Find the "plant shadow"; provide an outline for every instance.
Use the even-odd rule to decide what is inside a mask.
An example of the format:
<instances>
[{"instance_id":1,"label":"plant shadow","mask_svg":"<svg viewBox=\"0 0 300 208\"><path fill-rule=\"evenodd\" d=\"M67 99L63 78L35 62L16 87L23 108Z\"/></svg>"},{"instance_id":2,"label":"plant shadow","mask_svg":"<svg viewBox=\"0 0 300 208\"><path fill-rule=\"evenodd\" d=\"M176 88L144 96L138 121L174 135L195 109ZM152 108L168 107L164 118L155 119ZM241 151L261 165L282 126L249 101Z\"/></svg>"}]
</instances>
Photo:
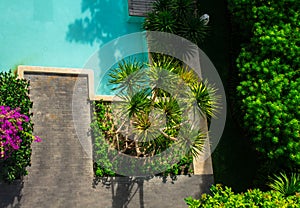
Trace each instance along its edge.
<instances>
[{"instance_id":1,"label":"plant shadow","mask_svg":"<svg viewBox=\"0 0 300 208\"><path fill-rule=\"evenodd\" d=\"M123 1L99 0L82 0L81 7L82 16L76 19L75 19L73 23L69 24L66 36L66 40L70 42L74 42L92 45L94 42L98 43L102 45L110 41L123 35L131 33L137 31L137 25L127 21L128 15L128 9L126 5Z\"/></svg>"},{"instance_id":2,"label":"plant shadow","mask_svg":"<svg viewBox=\"0 0 300 208\"><path fill-rule=\"evenodd\" d=\"M150 177L138 177L122 176L118 176L116 177L105 177L95 178L93 182L93 188L96 188L99 183L101 183L103 187L107 187L106 188L111 190L112 202L112 207L115 208L121 208L134 207L139 206L137 207L143 208L145 207L144 202L144 181L150 179Z\"/></svg>"},{"instance_id":3,"label":"plant shadow","mask_svg":"<svg viewBox=\"0 0 300 208\"><path fill-rule=\"evenodd\" d=\"M13 207L15 208L20 207L20 202L22 198L22 191L24 183L22 180L17 180L11 183L0 183L0 207L2 208Z\"/></svg>"},{"instance_id":4,"label":"plant shadow","mask_svg":"<svg viewBox=\"0 0 300 208\"><path fill-rule=\"evenodd\" d=\"M112 185L111 183L112 189L112 207L117 208L124 208L128 207L132 200L135 196L137 193L139 196L139 207L144 208L144 186L143 188L144 182L144 178L124 177L117 177L112 180Z\"/></svg>"}]
</instances>

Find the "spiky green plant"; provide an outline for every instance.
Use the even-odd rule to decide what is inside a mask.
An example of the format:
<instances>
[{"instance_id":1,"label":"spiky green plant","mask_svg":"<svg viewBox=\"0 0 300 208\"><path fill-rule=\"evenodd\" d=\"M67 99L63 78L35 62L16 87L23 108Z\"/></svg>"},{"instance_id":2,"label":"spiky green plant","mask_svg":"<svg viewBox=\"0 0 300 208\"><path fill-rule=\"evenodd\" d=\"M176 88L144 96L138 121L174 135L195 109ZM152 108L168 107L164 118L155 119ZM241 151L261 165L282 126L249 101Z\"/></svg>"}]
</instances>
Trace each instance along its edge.
<instances>
[{"instance_id":1,"label":"spiky green plant","mask_svg":"<svg viewBox=\"0 0 300 208\"><path fill-rule=\"evenodd\" d=\"M158 55L148 64L148 68L144 67L147 64L134 63L130 60L120 62L117 68L110 73L111 83L116 85L114 89L120 100L111 104L111 112L105 113L107 117L101 119L101 126L105 126L104 134L111 147L125 154L136 157L150 157L159 155L168 150L172 151L171 159L177 162L183 157L191 158L200 154L203 150L204 143L206 132L201 132L200 127L199 113L194 110L203 107L203 116L213 116L214 99L210 97L207 83L202 83L194 72L176 59L168 56ZM108 130L104 124L106 118L110 123L110 127ZM179 166L172 166L172 171L178 172ZM188 105L192 101L192 105ZM193 105L197 103L196 107ZM190 161L188 165L190 168Z\"/></svg>"},{"instance_id":2,"label":"spiky green plant","mask_svg":"<svg viewBox=\"0 0 300 208\"><path fill-rule=\"evenodd\" d=\"M174 15L171 11L167 10L165 10L160 12L155 14L156 13L149 14L147 19L144 23L144 28L149 31L157 31L162 32L175 33L177 29L177 25L176 20Z\"/></svg>"},{"instance_id":3,"label":"spiky green plant","mask_svg":"<svg viewBox=\"0 0 300 208\"><path fill-rule=\"evenodd\" d=\"M199 82L192 85L191 84L191 89L193 93L199 107L200 113L205 115L209 117L210 118L216 116L216 114L218 111L219 106L218 104L218 100L219 98L216 93L217 89L212 86L208 85L208 82L206 81L204 82Z\"/></svg>"},{"instance_id":4,"label":"spiky green plant","mask_svg":"<svg viewBox=\"0 0 300 208\"><path fill-rule=\"evenodd\" d=\"M279 192L287 196L297 194L295 193L300 193L300 174L298 173L292 173L288 176L285 172L282 172L278 175L274 175L273 177L269 177L270 183L269 181L268 186L274 190Z\"/></svg>"},{"instance_id":5,"label":"spiky green plant","mask_svg":"<svg viewBox=\"0 0 300 208\"><path fill-rule=\"evenodd\" d=\"M211 118L215 116L218 99L216 95L216 89L208 85L207 81L202 83L195 73L176 59L168 56L159 55L151 61L148 69L144 71L142 69L143 64L133 63L129 61L122 61L117 68L110 73L111 79L110 83L119 84L113 89L122 91L117 93L122 102L118 103L120 109L116 117L130 119L130 122L123 123L122 129L127 129L126 132L130 129L133 137L136 141L135 146L139 146L140 152L146 144L139 144L137 139L145 141L145 137L155 135L159 132L163 136L155 142L155 140L146 145L148 149L153 149L153 145L158 146L162 144L161 139L163 138L171 143L178 142L186 146L186 149L190 149L192 154L195 156L200 153L203 146L203 140L204 134L197 131L193 132L192 127L187 125L185 120L191 118L182 118L185 112L191 112L190 110L200 109L200 113L192 111L202 116ZM166 117L166 127L153 129L149 128L154 120L164 120L161 118L152 119L151 112L160 109ZM178 98L187 100L186 102L195 101L198 106L190 105L186 105L183 107L189 110L184 109L177 101ZM185 133L178 135L179 129L190 129ZM149 151L144 148L144 154ZM159 124L163 127L165 124ZM186 136L193 134L193 136Z\"/></svg>"},{"instance_id":6,"label":"spiky green plant","mask_svg":"<svg viewBox=\"0 0 300 208\"><path fill-rule=\"evenodd\" d=\"M178 30L178 35L179 35L185 38L198 45L200 45L201 41L202 43L206 37L209 30L209 28L206 24L204 20L201 20L200 16L196 15L185 16L185 20L180 22L180 26Z\"/></svg>"},{"instance_id":7,"label":"spiky green plant","mask_svg":"<svg viewBox=\"0 0 300 208\"><path fill-rule=\"evenodd\" d=\"M138 85L139 87L139 83L143 83L145 81L143 78L142 70L144 66L143 64L139 62L134 60L130 60L128 61L122 60L122 61L118 63L118 67L112 69L110 73L109 74L110 78L109 83L110 83L116 86L111 90L118 90L121 92L128 90L133 92Z\"/></svg>"},{"instance_id":8,"label":"spiky green plant","mask_svg":"<svg viewBox=\"0 0 300 208\"><path fill-rule=\"evenodd\" d=\"M189 40L198 45L202 42L207 35L208 31L208 27L205 23L196 12L197 8L195 2L192 0L159 0L154 2L153 9L147 16L143 25L143 29L150 31L155 31L171 33L180 36Z\"/></svg>"}]
</instances>

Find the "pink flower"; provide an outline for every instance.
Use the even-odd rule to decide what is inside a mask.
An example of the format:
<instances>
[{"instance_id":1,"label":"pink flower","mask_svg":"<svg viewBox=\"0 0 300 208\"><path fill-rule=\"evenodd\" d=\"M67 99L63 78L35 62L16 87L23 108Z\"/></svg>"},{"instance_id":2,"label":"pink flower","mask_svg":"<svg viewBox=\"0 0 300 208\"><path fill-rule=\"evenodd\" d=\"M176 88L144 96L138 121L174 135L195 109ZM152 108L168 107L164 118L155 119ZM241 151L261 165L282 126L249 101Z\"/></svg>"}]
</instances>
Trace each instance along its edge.
<instances>
[{"instance_id":1,"label":"pink flower","mask_svg":"<svg viewBox=\"0 0 300 208\"><path fill-rule=\"evenodd\" d=\"M32 137L34 142L42 142L41 138L34 136L30 133L26 132L22 132L24 131L23 126L28 124L25 123L31 122L30 121L30 117L20 113L21 108L11 109L10 107L4 106L0 106L0 159L5 159L9 157L12 151L18 150L21 146L22 140L20 137L20 133L24 133L27 137L28 136Z\"/></svg>"},{"instance_id":2,"label":"pink flower","mask_svg":"<svg viewBox=\"0 0 300 208\"><path fill-rule=\"evenodd\" d=\"M40 137L36 136L35 135L34 139L35 137L34 142L42 142L42 139Z\"/></svg>"}]
</instances>

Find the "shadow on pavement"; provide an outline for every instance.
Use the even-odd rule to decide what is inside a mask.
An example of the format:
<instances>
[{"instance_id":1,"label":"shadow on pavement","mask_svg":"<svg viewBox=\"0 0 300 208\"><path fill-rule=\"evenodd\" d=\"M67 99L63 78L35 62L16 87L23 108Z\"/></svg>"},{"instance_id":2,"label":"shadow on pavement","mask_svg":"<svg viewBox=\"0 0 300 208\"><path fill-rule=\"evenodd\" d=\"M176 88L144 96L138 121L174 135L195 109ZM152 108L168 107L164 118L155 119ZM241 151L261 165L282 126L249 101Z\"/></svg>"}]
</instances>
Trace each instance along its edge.
<instances>
[{"instance_id":1,"label":"shadow on pavement","mask_svg":"<svg viewBox=\"0 0 300 208\"><path fill-rule=\"evenodd\" d=\"M20 202L22 197L22 193L21 192L23 188L23 182L22 180L19 180L15 181L10 184L4 183L0 183L0 207L2 208L15 207L13 208L20 207Z\"/></svg>"}]
</instances>

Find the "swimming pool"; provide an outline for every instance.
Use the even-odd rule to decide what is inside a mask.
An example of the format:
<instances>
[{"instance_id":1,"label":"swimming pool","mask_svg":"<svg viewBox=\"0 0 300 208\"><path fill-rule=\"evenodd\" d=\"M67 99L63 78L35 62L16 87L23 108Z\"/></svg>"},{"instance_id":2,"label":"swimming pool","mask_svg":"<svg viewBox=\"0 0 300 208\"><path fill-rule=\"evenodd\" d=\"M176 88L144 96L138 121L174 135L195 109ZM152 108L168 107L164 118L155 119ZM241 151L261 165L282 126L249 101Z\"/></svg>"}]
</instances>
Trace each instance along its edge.
<instances>
[{"instance_id":1,"label":"swimming pool","mask_svg":"<svg viewBox=\"0 0 300 208\"><path fill-rule=\"evenodd\" d=\"M37 0L11 0L9 1L1 1L0 6L1 13L0 14L0 44L1 48L0 57L0 71L6 71L14 68L18 65L26 65L56 67L83 68L90 57L101 47L112 40L127 34L143 31L141 24L144 18L138 18L130 19L128 13L128 0L49 0L45 1ZM99 89L97 92L101 94L107 94L108 90Z\"/></svg>"}]
</instances>

